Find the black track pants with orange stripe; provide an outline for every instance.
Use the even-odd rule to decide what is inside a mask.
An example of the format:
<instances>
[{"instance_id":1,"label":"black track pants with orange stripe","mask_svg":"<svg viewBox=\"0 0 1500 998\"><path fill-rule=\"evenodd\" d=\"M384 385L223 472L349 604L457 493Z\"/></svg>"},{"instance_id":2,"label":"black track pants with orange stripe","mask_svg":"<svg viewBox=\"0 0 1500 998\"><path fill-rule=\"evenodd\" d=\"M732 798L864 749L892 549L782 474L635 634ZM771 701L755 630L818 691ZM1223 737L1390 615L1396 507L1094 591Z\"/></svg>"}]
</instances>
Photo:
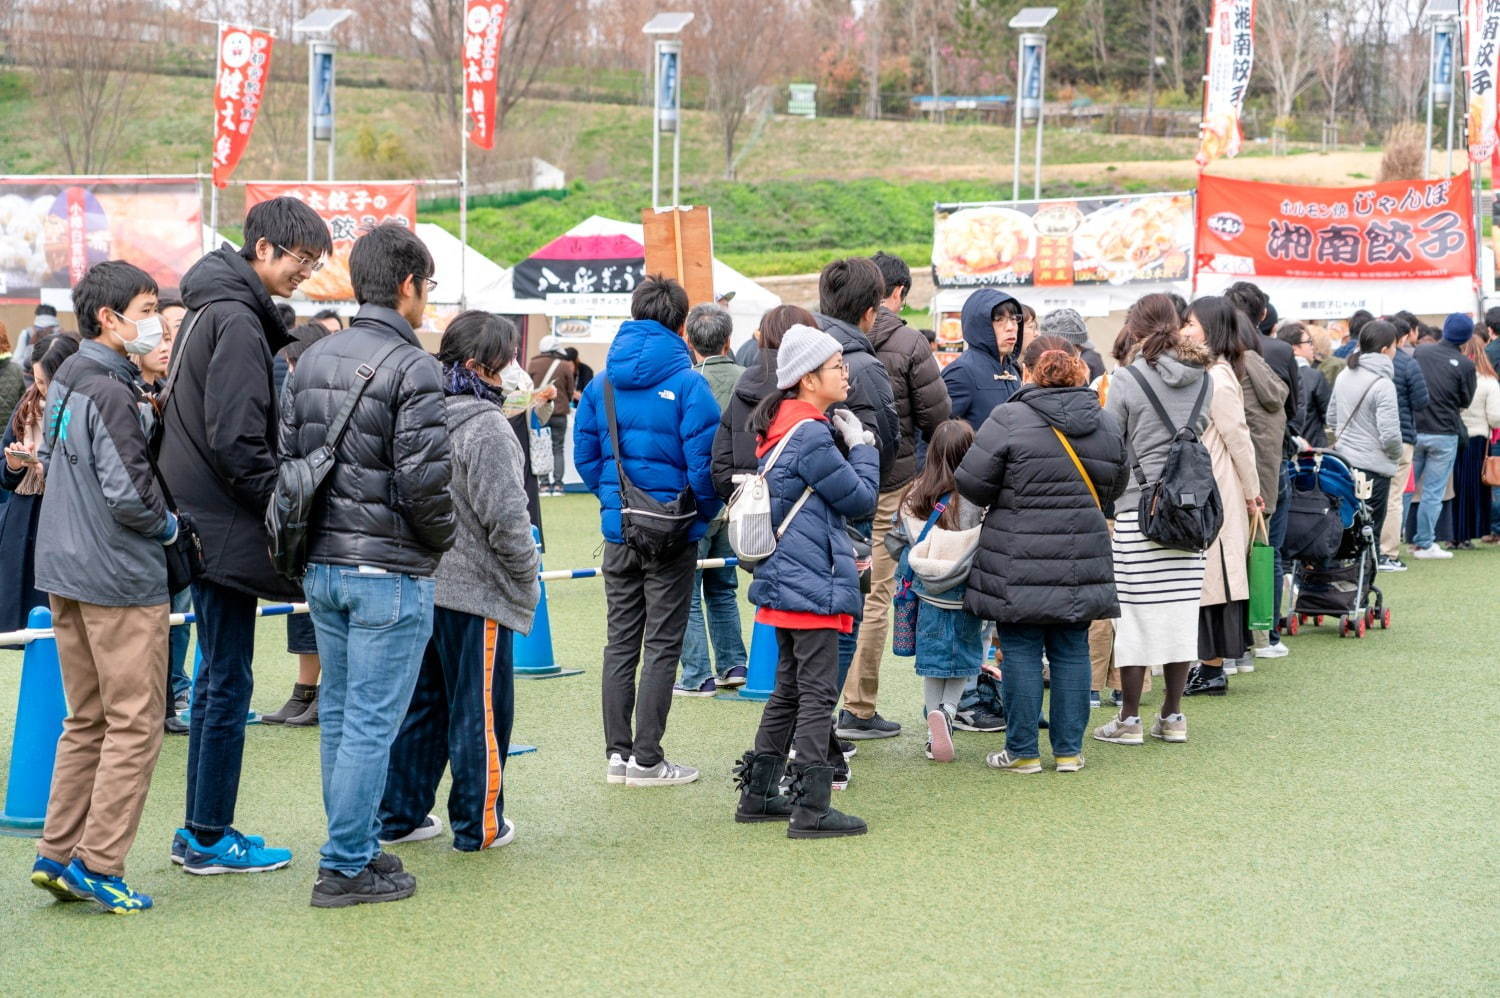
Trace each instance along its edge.
<instances>
[{"instance_id":1,"label":"black track pants with orange stripe","mask_svg":"<svg viewBox=\"0 0 1500 998\"><path fill-rule=\"evenodd\" d=\"M403 836L419 825L433 808L437 788L445 767L451 765L453 778L447 805L454 847L465 852L489 846L503 831L503 766L510 739L514 707L512 631L482 617L436 606L431 637L426 648L412 701L391 752L387 781L379 816L383 840Z\"/></svg>"}]
</instances>

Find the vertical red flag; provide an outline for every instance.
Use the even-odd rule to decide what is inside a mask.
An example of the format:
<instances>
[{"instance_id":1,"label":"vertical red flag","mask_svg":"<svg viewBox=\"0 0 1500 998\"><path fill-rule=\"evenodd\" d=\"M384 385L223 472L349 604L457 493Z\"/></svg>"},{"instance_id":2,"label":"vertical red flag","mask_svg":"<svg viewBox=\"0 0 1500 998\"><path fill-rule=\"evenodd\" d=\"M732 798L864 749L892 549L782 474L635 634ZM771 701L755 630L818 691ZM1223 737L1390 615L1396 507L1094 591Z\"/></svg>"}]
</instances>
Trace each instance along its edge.
<instances>
[{"instance_id":1,"label":"vertical red flag","mask_svg":"<svg viewBox=\"0 0 1500 998\"><path fill-rule=\"evenodd\" d=\"M212 177L215 187L225 187L248 144L269 75L270 58L273 39L270 33L223 24L219 32L217 70L214 93L215 133L212 161Z\"/></svg>"},{"instance_id":2,"label":"vertical red flag","mask_svg":"<svg viewBox=\"0 0 1500 998\"><path fill-rule=\"evenodd\" d=\"M493 149L496 116L500 53L505 19L511 0L467 0L463 57L465 122L467 135L478 147Z\"/></svg>"}]
</instances>

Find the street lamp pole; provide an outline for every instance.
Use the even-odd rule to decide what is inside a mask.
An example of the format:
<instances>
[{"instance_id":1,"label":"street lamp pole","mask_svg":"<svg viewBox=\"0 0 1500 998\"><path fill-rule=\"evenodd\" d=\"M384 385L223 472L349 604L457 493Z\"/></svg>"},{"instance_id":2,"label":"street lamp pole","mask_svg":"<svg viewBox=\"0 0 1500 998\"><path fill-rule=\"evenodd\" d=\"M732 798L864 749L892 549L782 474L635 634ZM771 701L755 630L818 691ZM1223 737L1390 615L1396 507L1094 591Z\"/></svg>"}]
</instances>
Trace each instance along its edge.
<instances>
[{"instance_id":1,"label":"street lamp pole","mask_svg":"<svg viewBox=\"0 0 1500 998\"><path fill-rule=\"evenodd\" d=\"M1026 119L1034 117L1036 122L1033 189L1033 199L1040 199L1044 120L1043 106L1046 47L1046 34L1042 31L1057 13L1057 7L1028 7L1020 9L1009 22L1009 27L1023 32L1018 41L1017 85L1015 111L1015 140L1013 170L1013 201L1019 200L1021 147L1022 141L1021 130Z\"/></svg>"},{"instance_id":2,"label":"street lamp pole","mask_svg":"<svg viewBox=\"0 0 1500 998\"><path fill-rule=\"evenodd\" d=\"M661 208L660 187L660 154L661 136L664 131L673 133L672 202L674 206L679 202L681 130L681 31L695 18L692 12L666 12L654 16L643 28L644 33L655 37L654 48L652 134L652 204L654 209Z\"/></svg>"}]
</instances>

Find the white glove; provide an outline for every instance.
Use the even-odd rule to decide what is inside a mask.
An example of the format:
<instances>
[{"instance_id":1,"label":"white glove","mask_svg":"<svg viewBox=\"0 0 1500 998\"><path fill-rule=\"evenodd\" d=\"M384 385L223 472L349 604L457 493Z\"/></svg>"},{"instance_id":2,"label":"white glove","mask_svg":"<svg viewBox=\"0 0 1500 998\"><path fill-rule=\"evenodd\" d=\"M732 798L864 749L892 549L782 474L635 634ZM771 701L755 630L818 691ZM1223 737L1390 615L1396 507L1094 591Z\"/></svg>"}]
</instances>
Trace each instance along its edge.
<instances>
[{"instance_id":1,"label":"white glove","mask_svg":"<svg viewBox=\"0 0 1500 998\"><path fill-rule=\"evenodd\" d=\"M829 419L833 426L841 435L846 447L850 449L861 444L874 446L874 434L864 429L858 418L850 411L846 409L834 410Z\"/></svg>"}]
</instances>

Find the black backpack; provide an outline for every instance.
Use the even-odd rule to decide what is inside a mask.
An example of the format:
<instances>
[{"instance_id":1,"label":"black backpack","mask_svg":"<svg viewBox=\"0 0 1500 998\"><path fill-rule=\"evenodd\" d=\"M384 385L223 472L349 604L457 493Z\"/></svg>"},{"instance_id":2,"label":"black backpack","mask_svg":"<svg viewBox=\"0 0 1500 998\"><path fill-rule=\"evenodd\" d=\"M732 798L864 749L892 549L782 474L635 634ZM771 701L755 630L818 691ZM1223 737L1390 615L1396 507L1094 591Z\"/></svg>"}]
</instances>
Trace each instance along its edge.
<instances>
[{"instance_id":1,"label":"black backpack","mask_svg":"<svg viewBox=\"0 0 1500 998\"><path fill-rule=\"evenodd\" d=\"M1139 507L1139 527L1145 537L1165 547L1186 551L1204 551L1212 544L1222 526L1224 515L1222 500L1214 478L1210 454L1193 427L1202 410L1209 388L1207 373L1184 428L1175 428L1166 410L1142 373L1133 367L1125 367L1126 371L1138 382L1163 425L1174 434L1161 473L1154 483L1148 484L1139 461L1131 454L1133 470L1142 491Z\"/></svg>"}]
</instances>

